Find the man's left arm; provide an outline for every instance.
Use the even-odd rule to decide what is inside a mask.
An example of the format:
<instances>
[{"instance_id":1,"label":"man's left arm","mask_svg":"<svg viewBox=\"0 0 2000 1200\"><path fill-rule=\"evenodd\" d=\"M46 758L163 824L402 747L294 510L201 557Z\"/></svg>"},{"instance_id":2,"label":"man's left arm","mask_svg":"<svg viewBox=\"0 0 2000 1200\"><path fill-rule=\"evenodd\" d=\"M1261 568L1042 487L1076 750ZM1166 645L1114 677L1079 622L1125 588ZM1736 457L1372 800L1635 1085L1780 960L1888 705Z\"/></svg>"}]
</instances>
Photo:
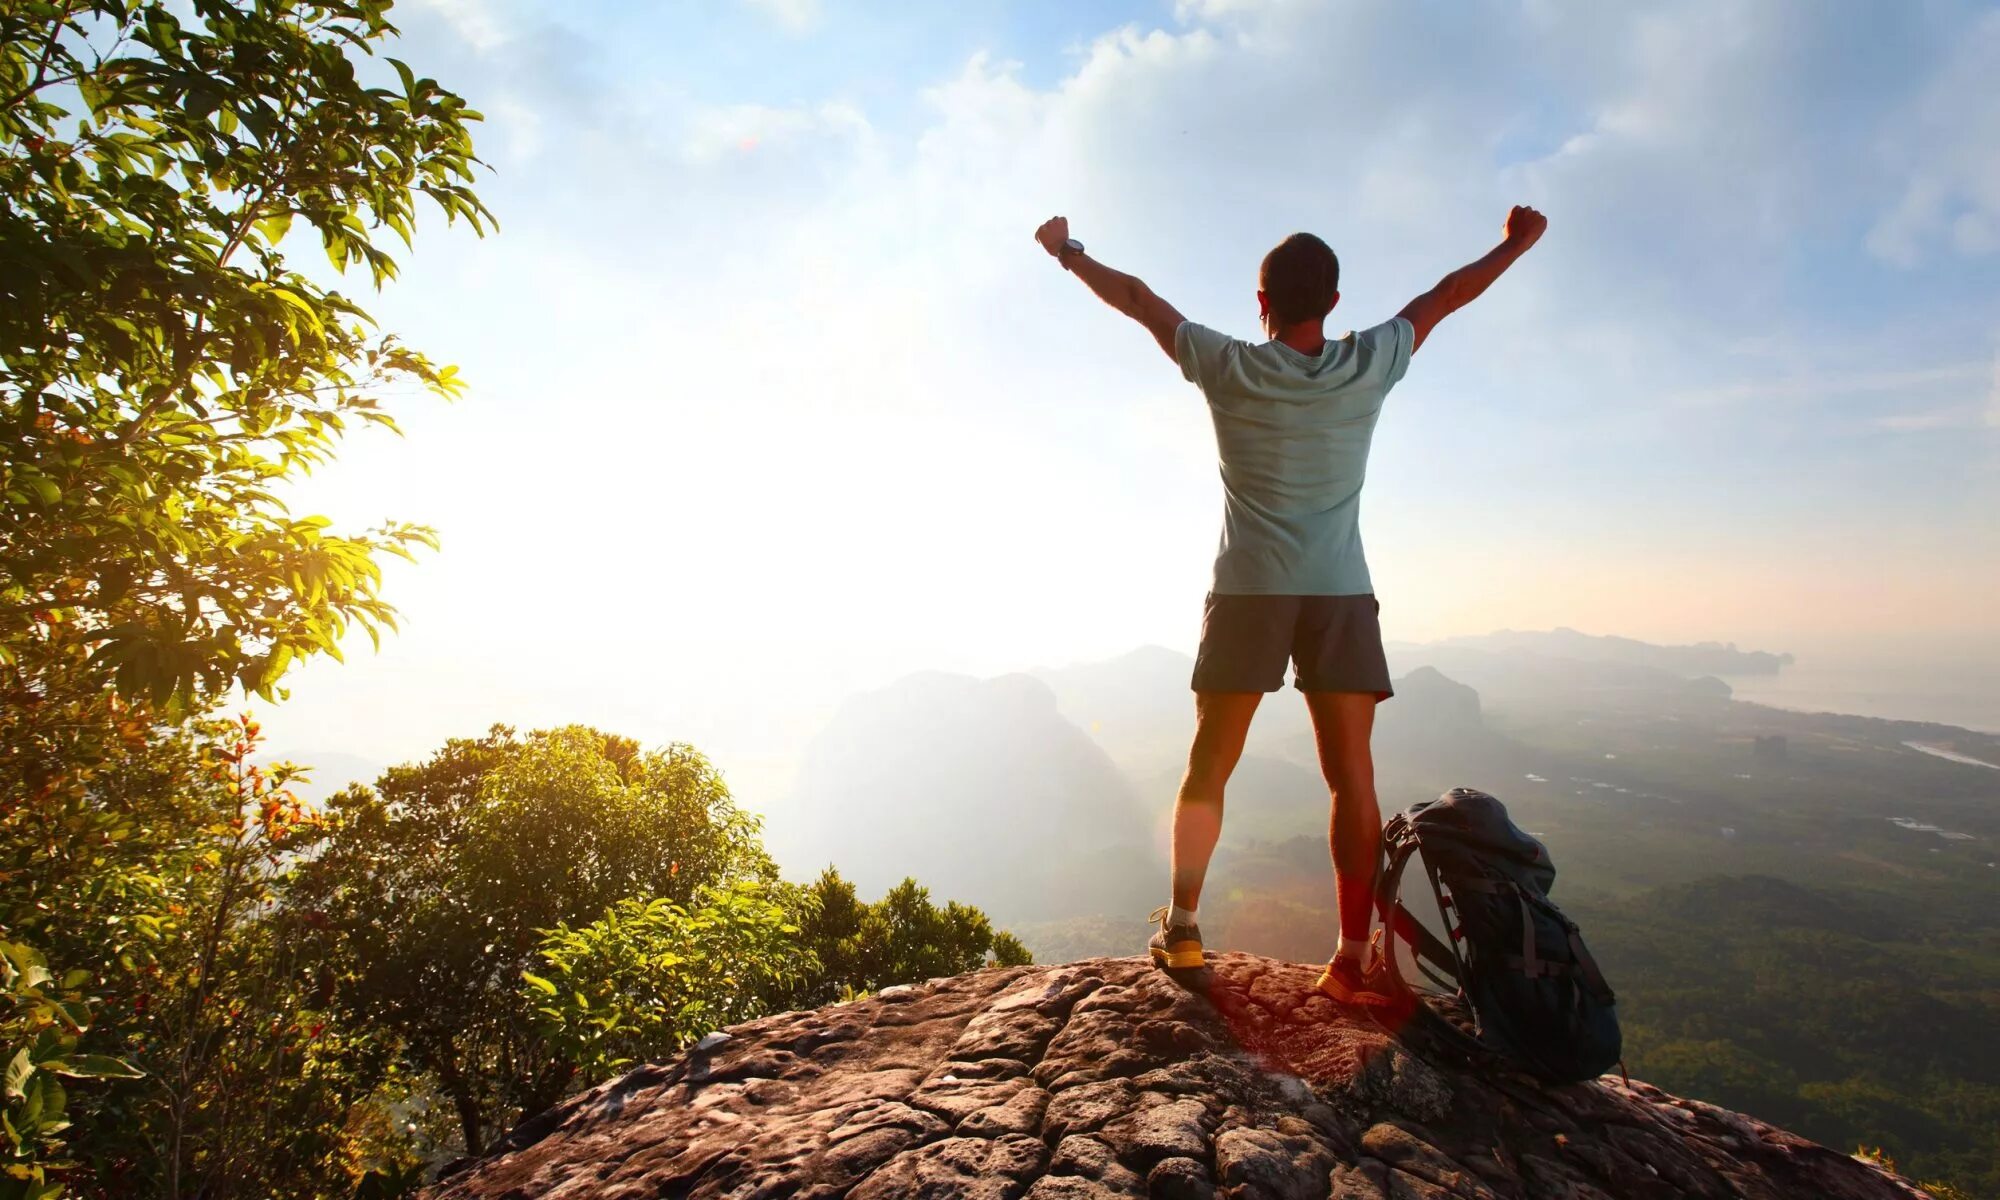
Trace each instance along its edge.
<instances>
[{"instance_id":1,"label":"man's left arm","mask_svg":"<svg viewBox=\"0 0 2000 1200\"><path fill-rule=\"evenodd\" d=\"M1066 217L1055 217L1044 223L1035 233L1036 241L1102 300L1146 327L1169 358L1179 362L1175 344L1177 328L1186 320L1175 308L1156 294L1139 278L1102 264L1091 258L1070 237Z\"/></svg>"}]
</instances>

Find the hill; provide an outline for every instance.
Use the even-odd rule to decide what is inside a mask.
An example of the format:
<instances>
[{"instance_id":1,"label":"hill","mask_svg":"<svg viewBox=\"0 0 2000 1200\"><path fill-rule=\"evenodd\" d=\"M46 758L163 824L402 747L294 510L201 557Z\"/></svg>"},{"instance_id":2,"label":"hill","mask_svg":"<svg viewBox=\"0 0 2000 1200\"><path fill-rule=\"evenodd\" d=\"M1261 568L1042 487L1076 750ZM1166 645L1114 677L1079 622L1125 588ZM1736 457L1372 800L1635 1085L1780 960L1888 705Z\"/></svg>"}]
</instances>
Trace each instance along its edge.
<instances>
[{"instance_id":1,"label":"hill","mask_svg":"<svg viewBox=\"0 0 2000 1200\"><path fill-rule=\"evenodd\" d=\"M1565 627L1547 631L1499 631L1491 634L1448 638L1440 646L1473 648L1504 652L1521 652L1571 660L1652 668L1687 677L1711 675L1772 675L1795 662L1791 654L1740 650L1733 644L1707 642L1690 645L1659 645L1619 636L1590 635Z\"/></svg>"},{"instance_id":2,"label":"hill","mask_svg":"<svg viewBox=\"0 0 2000 1200\"><path fill-rule=\"evenodd\" d=\"M789 1013L736 1027L671 1061L644 1067L524 1123L485 1159L458 1167L431 1192L432 1200L492 1200L529 1195L703 1197L976 1197L1039 1200L1139 1197L1311 1200L1315 1198L1738 1197L1912 1198L1924 1194L1896 1175L1746 1117L1611 1077L1570 1086L1545 1086L1494 1060L1454 1061L1388 1035L1311 992L1309 969L1244 955L1225 955L1187 988L1133 958L987 970L813 1012Z\"/></svg>"},{"instance_id":3,"label":"hill","mask_svg":"<svg viewBox=\"0 0 2000 1200\"><path fill-rule=\"evenodd\" d=\"M1049 686L1021 673L986 680L929 672L850 699L808 747L786 825L772 839L781 856L810 869L834 861L867 894L892 886L913 863L922 863L928 877L950 881L953 895L983 908L1002 922L1141 907L1163 873L1153 846L1153 822L1116 766L1088 735L1061 715Z\"/></svg>"}]
</instances>

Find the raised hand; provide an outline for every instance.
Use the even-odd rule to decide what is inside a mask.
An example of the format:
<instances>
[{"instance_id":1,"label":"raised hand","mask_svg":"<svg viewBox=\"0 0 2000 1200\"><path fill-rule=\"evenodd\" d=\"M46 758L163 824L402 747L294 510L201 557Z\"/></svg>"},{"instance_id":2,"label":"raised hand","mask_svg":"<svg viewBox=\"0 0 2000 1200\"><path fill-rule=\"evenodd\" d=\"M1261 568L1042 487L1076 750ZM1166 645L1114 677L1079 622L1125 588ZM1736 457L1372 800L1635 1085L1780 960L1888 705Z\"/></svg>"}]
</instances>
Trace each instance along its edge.
<instances>
[{"instance_id":1,"label":"raised hand","mask_svg":"<svg viewBox=\"0 0 2000 1200\"><path fill-rule=\"evenodd\" d=\"M1063 245L1070 237L1067 217L1055 216L1043 223L1035 232L1035 239L1051 256L1059 256Z\"/></svg>"},{"instance_id":2,"label":"raised hand","mask_svg":"<svg viewBox=\"0 0 2000 1200\"><path fill-rule=\"evenodd\" d=\"M1547 218L1535 208L1517 204L1510 212L1505 224L1504 235L1506 241L1523 250L1533 245L1547 228Z\"/></svg>"}]
</instances>

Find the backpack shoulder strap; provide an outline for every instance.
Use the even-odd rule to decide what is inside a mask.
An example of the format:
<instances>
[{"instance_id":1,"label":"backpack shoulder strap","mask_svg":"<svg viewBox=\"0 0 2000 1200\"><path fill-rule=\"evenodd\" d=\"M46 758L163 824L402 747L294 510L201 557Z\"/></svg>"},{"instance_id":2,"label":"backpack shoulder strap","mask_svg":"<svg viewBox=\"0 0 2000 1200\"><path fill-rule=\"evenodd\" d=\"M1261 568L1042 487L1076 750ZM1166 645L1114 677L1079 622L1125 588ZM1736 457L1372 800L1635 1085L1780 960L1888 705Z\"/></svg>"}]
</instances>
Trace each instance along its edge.
<instances>
[{"instance_id":1,"label":"backpack shoulder strap","mask_svg":"<svg viewBox=\"0 0 2000 1200\"><path fill-rule=\"evenodd\" d=\"M1383 863L1377 870L1376 906L1391 939L1400 938L1411 946L1422 969L1426 961L1454 976L1451 986L1457 987L1460 965L1453 949L1435 936L1400 901L1399 892L1402 875L1410 857L1419 851L1418 840L1399 814L1385 829ZM1436 877L1426 863L1425 868L1434 892L1439 895L1441 913L1443 902ZM1445 982L1427 970L1435 982Z\"/></svg>"},{"instance_id":2,"label":"backpack shoulder strap","mask_svg":"<svg viewBox=\"0 0 2000 1200\"><path fill-rule=\"evenodd\" d=\"M1403 813L1390 819L1384 830L1384 856L1377 868L1375 903L1384 923L1391 976L1411 1001L1410 1025L1405 1032L1423 1029L1435 1047L1468 1057L1492 1053L1473 1033L1468 1033L1416 995L1397 967L1394 942L1398 936L1411 946L1416 967L1441 988L1453 989L1464 995L1463 968L1454 949L1433 935L1399 900L1401 878L1410 858L1421 850L1418 839ZM1436 873L1426 861L1424 869L1449 927L1450 917L1444 913L1444 899Z\"/></svg>"}]
</instances>

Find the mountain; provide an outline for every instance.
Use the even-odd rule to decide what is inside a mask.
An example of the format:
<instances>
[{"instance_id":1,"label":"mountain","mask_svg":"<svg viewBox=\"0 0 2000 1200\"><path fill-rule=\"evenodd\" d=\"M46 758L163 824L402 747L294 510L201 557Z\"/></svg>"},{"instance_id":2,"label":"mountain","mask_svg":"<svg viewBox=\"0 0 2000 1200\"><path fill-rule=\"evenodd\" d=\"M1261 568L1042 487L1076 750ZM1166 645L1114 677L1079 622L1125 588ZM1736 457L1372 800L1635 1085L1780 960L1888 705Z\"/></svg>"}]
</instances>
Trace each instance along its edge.
<instances>
[{"instance_id":1,"label":"mountain","mask_svg":"<svg viewBox=\"0 0 2000 1200\"><path fill-rule=\"evenodd\" d=\"M1195 661L1185 653L1149 645L1108 660L1031 672L1051 687L1061 712L1091 735L1119 766L1139 778L1149 778L1167 761L1177 773L1185 758L1194 728L1194 705L1190 682ZM1269 755L1293 737L1311 731L1307 714L1295 691L1285 690L1266 698L1255 719L1247 745L1247 753Z\"/></svg>"},{"instance_id":2,"label":"mountain","mask_svg":"<svg viewBox=\"0 0 2000 1200\"><path fill-rule=\"evenodd\" d=\"M1262 1200L1596 1197L1906 1200L1924 1195L1904 1178L1747 1117L1612 1077L1566 1086L1543 1085L1496 1059L1461 1060L1357 1018L1312 990L1310 969L1232 953L1184 986L1135 958L980 971L813 1012L783 1014L711 1035L689 1053L635 1071L523 1123L485 1158L447 1173L430 1200L496 1200L523 1196L955 1198L1078 1200L1119 1197Z\"/></svg>"},{"instance_id":3,"label":"mountain","mask_svg":"<svg viewBox=\"0 0 2000 1200\"><path fill-rule=\"evenodd\" d=\"M305 779L292 784L292 790L303 799L312 802L323 800L353 783L372 784L388 769L389 764L336 750L280 751L258 757L267 764L286 761L307 765L310 769Z\"/></svg>"},{"instance_id":4,"label":"mountain","mask_svg":"<svg viewBox=\"0 0 2000 1200\"><path fill-rule=\"evenodd\" d=\"M1687 677L1710 675L1772 675L1794 662L1793 655L1740 650L1733 644L1709 642L1676 646L1658 645L1624 637L1589 635L1563 626L1549 631L1500 631L1489 634L1448 638L1438 646L1531 654L1570 660L1652 668Z\"/></svg>"},{"instance_id":5,"label":"mountain","mask_svg":"<svg viewBox=\"0 0 2000 1200\"><path fill-rule=\"evenodd\" d=\"M1419 645L1392 642L1386 649L1392 670L1403 672L1429 667L1473 688L1494 705L1536 704L1584 699L1593 704L1641 705L1658 710L1709 704L1730 698L1730 685L1710 674L1692 678L1656 665L1591 658L1574 658L1522 648L1498 648L1442 642Z\"/></svg>"},{"instance_id":6,"label":"mountain","mask_svg":"<svg viewBox=\"0 0 2000 1200\"><path fill-rule=\"evenodd\" d=\"M1003 921L1139 908L1142 912L1164 872L1156 852L1154 823L1119 770L1089 736L1061 715L1049 685L1023 674L988 680L929 672L847 701L804 753L786 828L772 838L782 860L814 869L831 861L868 895L914 872Z\"/></svg>"},{"instance_id":7,"label":"mountain","mask_svg":"<svg viewBox=\"0 0 2000 1200\"><path fill-rule=\"evenodd\" d=\"M1006 921L1029 922L1115 913L1131 917L1158 903L1166 826L1192 733L1191 659L1153 646L1104 662L986 680L941 674L917 675L849 701L808 748L787 811L798 815L772 831L772 843L795 873L835 861L867 891L885 887L920 862L927 877ZM1431 668L1420 668L1396 682L1397 697L1379 709L1375 756L1385 788L1422 795L1473 777L1497 755L1512 766L1508 742L1486 729L1478 693ZM1294 689L1269 696L1253 724L1249 747L1230 783L1225 837L1232 843L1286 838L1325 827L1328 802L1305 705Z\"/></svg>"}]
</instances>

